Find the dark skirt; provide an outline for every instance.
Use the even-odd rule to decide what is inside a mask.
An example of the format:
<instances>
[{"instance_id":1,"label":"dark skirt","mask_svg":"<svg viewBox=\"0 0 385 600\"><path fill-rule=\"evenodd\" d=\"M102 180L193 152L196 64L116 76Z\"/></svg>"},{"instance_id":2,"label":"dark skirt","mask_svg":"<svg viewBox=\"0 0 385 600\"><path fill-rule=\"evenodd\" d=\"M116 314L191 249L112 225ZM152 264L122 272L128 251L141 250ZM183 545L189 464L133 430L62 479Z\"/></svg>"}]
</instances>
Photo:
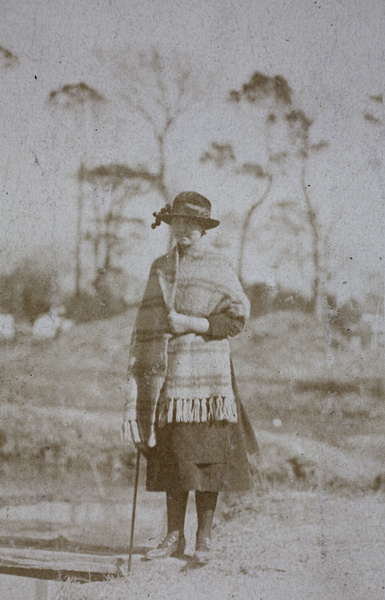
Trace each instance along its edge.
<instances>
[{"instance_id":1,"label":"dark skirt","mask_svg":"<svg viewBox=\"0 0 385 600\"><path fill-rule=\"evenodd\" d=\"M146 487L148 491L194 490L207 491L242 491L252 488L252 479L240 423L234 424L226 423L178 424L168 425L157 430L157 444L150 452L147 457L147 474Z\"/></svg>"},{"instance_id":2,"label":"dark skirt","mask_svg":"<svg viewBox=\"0 0 385 600\"><path fill-rule=\"evenodd\" d=\"M208 491L246 491L253 486L247 454L254 454L259 452L258 446L254 431L240 398L238 391L232 363L231 364L233 391L237 406L238 422L233 424L227 422L195 423L189 424L173 423L156 430L157 444L150 451L147 457L147 467L146 490L151 491L191 490Z\"/></svg>"}]
</instances>

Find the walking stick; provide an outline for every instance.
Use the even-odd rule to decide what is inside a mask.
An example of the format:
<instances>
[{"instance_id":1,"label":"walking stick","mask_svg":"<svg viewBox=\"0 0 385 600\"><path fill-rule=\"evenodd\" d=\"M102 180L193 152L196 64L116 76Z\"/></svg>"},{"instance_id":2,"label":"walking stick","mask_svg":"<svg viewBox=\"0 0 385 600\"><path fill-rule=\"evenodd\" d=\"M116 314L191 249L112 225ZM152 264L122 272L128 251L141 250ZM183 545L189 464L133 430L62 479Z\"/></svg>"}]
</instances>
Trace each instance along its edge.
<instances>
[{"instance_id":1,"label":"walking stick","mask_svg":"<svg viewBox=\"0 0 385 600\"><path fill-rule=\"evenodd\" d=\"M138 486L139 479L140 461L140 454L141 454L139 450L137 450L136 465L135 476L134 489L132 509L131 525L130 540L129 550L128 569L128 573L132 572L131 571L132 554L133 550L134 532L136 511L136 507Z\"/></svg>"}]
</instances>

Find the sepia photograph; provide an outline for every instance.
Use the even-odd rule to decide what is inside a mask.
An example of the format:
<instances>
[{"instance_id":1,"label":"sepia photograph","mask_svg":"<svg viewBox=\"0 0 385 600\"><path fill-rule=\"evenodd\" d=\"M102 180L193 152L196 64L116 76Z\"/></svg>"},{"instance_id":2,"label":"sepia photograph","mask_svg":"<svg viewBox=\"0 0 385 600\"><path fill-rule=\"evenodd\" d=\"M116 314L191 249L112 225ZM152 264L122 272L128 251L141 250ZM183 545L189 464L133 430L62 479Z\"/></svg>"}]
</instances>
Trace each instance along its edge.
<instances>
[{"instance_id":1,"label":"sepia photograph","mask_svg":"<svg viewBox=\"0 0 385 600\"><path fill-rule=\"evenodd\" d=\"M381 0L104 0L0 0L0 600L385 600L385 202L384 157L385 3Z\"/></svg>"}]
</instances>

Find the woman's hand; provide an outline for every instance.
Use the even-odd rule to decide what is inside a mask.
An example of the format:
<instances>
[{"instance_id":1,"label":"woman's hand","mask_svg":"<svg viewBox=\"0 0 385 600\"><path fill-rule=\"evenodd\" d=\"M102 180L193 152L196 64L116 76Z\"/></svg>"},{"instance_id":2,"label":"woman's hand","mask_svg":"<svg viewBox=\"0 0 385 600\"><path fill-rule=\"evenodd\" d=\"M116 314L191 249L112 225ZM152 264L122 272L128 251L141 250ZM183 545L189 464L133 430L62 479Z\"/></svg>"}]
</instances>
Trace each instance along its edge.
<instances>
[{"instance_id":1,"label":"woman's hand","mask_svg":"<svg viewBox=\"0 0 385 600\"><path fill-rule=\"evenodd\" d=\"M172 333L178 335L186 333L191 332L189 320L188 316L177 312L173 310L168 313L168 323Z\"/></svg>"},{"instance_id":2,"label":"woman's hand","mask_svg":"<svg viewBox=\"0 0 385 600\"><path fill-rule=\"evenodd\" d=\"M129 409L125 411L122 426L121 433L123 441L127 441L132 440L135 446L135 448L145 456L148 452L149 448L147 443L141 441L140 437L137 423L136 418L136 410Z\"/></svg>"},{"instance_id":3,"label":"woman's hand","mask_svg":"<svg viewBox=\"0 0 385 600\"><path fill-rule=\"evenodd\" d=\"M123 441L127 441L132 440L137 450L145 454L148 449L147 445L141 441L138 429L136 412L137 392L137 386L134 376L130 375L123 388L125 396L125 402L123 420L121 431L121 436Z\"/></svg>"},{"instance_id":4,"label":"woman's hand","mask_svg":"<svg viewBox=\"0 0 385 600\"><path fill-rule=\"evenodd\" d=\"M168 323L172 333L175 335L181 335L187 333L194 333L202 335L208 332L209 328L209 321L205 318L195 317L182 314L173 310L168 313Z\"/></svg>"},{"instance_id":5,"label":"woman's hand","mask_svg":"<svg viewBox=\"0 0 385 600\"><path fill-rule=\"evenodd\" d=\"M123 423L122 421L121 433L122 441L128 441L132 440L135 445L140 442L140 438L138 432L137 424L136 419L136 410L134 406L129 402L127 402L124 408Z\"/></svg>"}]
</instances>

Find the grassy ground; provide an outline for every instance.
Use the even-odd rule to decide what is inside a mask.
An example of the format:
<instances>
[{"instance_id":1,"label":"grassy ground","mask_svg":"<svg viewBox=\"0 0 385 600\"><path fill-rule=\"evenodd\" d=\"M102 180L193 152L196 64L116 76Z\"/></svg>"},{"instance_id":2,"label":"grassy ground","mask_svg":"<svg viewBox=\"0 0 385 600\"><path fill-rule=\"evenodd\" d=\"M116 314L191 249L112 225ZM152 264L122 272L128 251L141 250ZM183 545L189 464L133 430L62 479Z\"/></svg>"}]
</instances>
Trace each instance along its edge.
<instances>
[{"instance_id":1,"label":"grassy ground","mask_svg":"<svg viewBox=\"0 0 385 600\"><path fill-rule=\"evenodd\" d=\"M141 600L145 598L156 600L204 600L211 598L218 600L383 600L385 592L385 580L383 567L385 504L382 498L376 494L349 497L326 493L320 490L316 493L300 492L271 493L257 498L249 495L219 507L213 537L213 559L206 567L198 569L187 555L181 560L171 558L164 561L145 562L139 548L135 550L131 574L125 577L92 583L78 583L73 580L60 583L51 581L48 585L48 600ZM23 580L10 582L0 577L0 593L3 600L35 600L32 581L29 587L32 593L29 597L22 588ZM188 553L192 552L191 539L188 539ZM155 523L155 514L148 518Z\"/></svg>"},{"instance_id":2,"label":"grassy ground","mask_svg":"<svg viewBox=\"0 0 385 600\"><path fill-rule=\"evenodd\" d=\"M150 598L174 600L193 598L260 598L264 600L375 599L385 597L382 562L384 553L385 419L383 349L354 348L346 342L330 343L322 325L303 313L281 312L250 322L244 332L233 341L233 357L240 392L257 433L260 451L253 492L245 495L223 495L217 512L213 561L206 569L194 570L188 557L183 562L170 558L166 563L143 563L140 547L154 546L164 527L164 496L144 493L142 476L133 574L125 578L87 585L50 582L49 600L118 600ZM120 428L124 398L120 389L125 377L129 341L135 310L113 319L79 325L60 339L40 344L33 343L28 329L21 330L15 343L1 346L0 429L0 517L0 538L65 538L77 543L127 547L130 522L130 507L134 457L133 448L120 440ZM190 503L187 531L189 554L193 553L195 529L194 507ZM6 595L13 587L0 577L0 594L6 600L16 600L17 595Z\"/></svg>"},{"instance_id":3,"label":"grassy ground","mask_svg":"<svg viewBox=\"0 0 385 600\"><path fill-rule=\"evenodd\" d=\"M261 448L260 475L265 486L286 486L292 489L314 489L321 479L329 488L380 489L385 485L382 457L385 446L385 412L382 349L353 350L349 345L334 347L327 342L322 326L309 315L287 311L270 315L250 322L244 332L233 341L233 357L240 392L259 438ZM91 473L92 477L107 476L115 483L130 476L134 458L133 449L120 441L120 424L124 398L121 389L125 376L129 342L135 311L131 310L113 319L79 325L59 339L38 344L33 342L28 331L21 332L16 342L2 347L0 448L2 473L16 493L19 482L21 495L26 472L47 473L58 479L65 474ZM52 486L51 495L64 493L58 486Z\"/></svg>"}]
</instances>

